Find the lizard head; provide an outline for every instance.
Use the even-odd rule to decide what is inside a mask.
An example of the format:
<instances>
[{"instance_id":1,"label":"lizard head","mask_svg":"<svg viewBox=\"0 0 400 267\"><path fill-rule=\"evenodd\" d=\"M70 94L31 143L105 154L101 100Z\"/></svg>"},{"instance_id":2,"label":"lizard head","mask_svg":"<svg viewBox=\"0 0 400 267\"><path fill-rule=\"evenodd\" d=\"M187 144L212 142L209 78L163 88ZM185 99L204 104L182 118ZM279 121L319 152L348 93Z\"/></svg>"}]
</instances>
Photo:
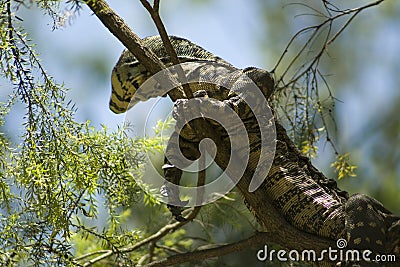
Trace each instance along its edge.
<instances>
[{"instance_id":1,"label":"lizard head","mask_svg":"<svg viewBox=\"0 0 400 267\"><path fill-rule=\"evenodd\" d=\"M143 90L137 91L140 86L147 80L150 74L137 60L129 51L125 50L122 54L115 66L112 72L111 78L112 88L112 92L110 100L109 107L114 113L123 113L140 101L147 101L150 97Z\"/></svg>"},{"instance_id":2,"label":"lizard head","mask_svg":"<svg viewBox=\"0 0 400 267\"><path fill-rule=\"evenodd\" d=\"M267 100L271 96L274 91L275 87L274 86L274 81L271 74L268 71L254 67L248 67L244 69L243 68L243 73L247 75L260 89L266 98Z\"/></svg>"}]
</instances>

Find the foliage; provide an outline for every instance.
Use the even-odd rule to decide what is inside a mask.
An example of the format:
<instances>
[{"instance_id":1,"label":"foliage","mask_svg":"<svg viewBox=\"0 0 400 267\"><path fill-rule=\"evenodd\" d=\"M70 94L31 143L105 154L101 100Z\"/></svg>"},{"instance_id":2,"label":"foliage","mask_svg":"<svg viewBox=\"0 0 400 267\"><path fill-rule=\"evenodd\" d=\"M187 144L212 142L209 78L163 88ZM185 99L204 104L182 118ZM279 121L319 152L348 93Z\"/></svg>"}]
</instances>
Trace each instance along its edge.
<instances>
[{"instance_id":1,"label":"foliage","mask_svg":"<svg viewBox=\"0 0 400 267\"><path fill-rule=\"evenodd\" d=\"M260 1L265 18L269 33L268 38L274 40L274 35L282 33L280 31L272 28L278 25L288 23L282 19L293 20L293 17L300 22L291 27L284 25L294 34L286 44L279 44L280 51L276 51L278 58L271 72L275 74L276 90L272 103L278 116L285 126L290 136L298 146L301 151L308 156L315 157L317 153L316 145L318 141L324 138L326 143L330 144L335 156L342 161L333 161L332 166L345 162L345 158L349 158L349 154L343 154L337 146L335 136L337 128L334 114L335 106L338 101L329 82L331 67L333 61L331 48L349 27L355 18L363 12L382 3L381 0L363 3L358 6L345 6L334 1L311 1L296 2L290 1L276 1L270 2ZM287 11L278 19L270 10L272 5L282 5ZM352 176L352 170L345 174L338 171L339 179L347 175Z\"/></svg>"},{"instance_id":2,"label":"foliage","mask_svg":"<svg viewBox=\"0 0 400 267\"><path fill-rule=\"evenodd\" d=\"M40 265L73 264L72 245L77 235L100 237L114 246L120 246L137 238L136 232L125 232L119 235L118 225L126 216L123 210L137 202L141 198L142 190L134 179L140 177L144 151L159 146L157 138L143 140L127 138L124 127L115 132L109 132L105 126L99 130L94 129L89 122L79 123L74 120L74 105L65 99L66 89L54 81L43 68L33 48L34 46L23 28L17 25L20 18L13 13L23 2L16 2L14 7L10 1L2 1L0 6L1 10L1 60L0 69L3 77L9 80L14 89L7 103L2 103L0 111L0 120L2 124L15 103L23 104L26 112L22 124L24 128L19 144L11 144L4 134L0 134L0 172L1 176L0 185L0 264L9 265L13 262ZM99 233L87 223L96 219L99 213L99 205L103 202L107 211L109 223L106 231ZM58 3L53 1L37 1L39 7L51 14L56 20L54 8L58 7Z\"/></svg>"},{"instance_id":3,"label":"foliage","mask_svg":"<svg viewBox=\"0 0 400 267\"><path fill-rule=\"evenodd\" d=\"M334 167L336 172L338 173L338 179L341 179L347 176L351 177L355 177L356 175L354 172L357 167L358 166L351 165L349 162L349 154L347 153L343 154L345 155L341 155L337 156L337 160L333 163L332 162L332 167Z\"/></svg>"}]
</instances>

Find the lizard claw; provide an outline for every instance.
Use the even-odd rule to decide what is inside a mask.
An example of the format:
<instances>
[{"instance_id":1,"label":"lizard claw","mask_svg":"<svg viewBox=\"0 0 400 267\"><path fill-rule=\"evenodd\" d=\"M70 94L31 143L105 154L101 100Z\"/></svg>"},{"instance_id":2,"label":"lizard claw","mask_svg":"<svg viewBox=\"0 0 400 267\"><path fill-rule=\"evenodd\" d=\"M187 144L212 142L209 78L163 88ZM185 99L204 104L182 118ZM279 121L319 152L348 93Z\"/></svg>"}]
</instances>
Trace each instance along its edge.
<instances>
[{"instance_id":1,"label":"lizard claw","mask_svg":"<svg viewBox=\"0 0 400 267\"><path fill-rule=\"evenodd\" d=\"M176 220L180 222L183 222L187 220L187 219L182 216L181 211L182 213L182 208L178 206L171 205L167 205L168 208L171 212L175 219ZM189 201L182 201L181 204L183 206L187 204L188 204Z\"/></svg>"},{"instance_id":2,"label":"lizard claw","mask_svg":"<svg viewBox=\"0 0 400 267\"><path fill-rule=\"evenodd\" d=\"M161 195L164 197L168 198L168 200L173 200L174 205L168 204L167 206L170 211L176 220L180 222L186 221L186 219L182 216L181 211L182 213L182 207L187 205L189 202L188 200L184 201L180 200L178 194L174 194L172 188L167 188L169 187L165 184L161 186L160 191Z\"/></svg>"},{"instance_id":3,"label":"lizard claw","mask_svg":"<svg viewBox=\"0 0 400 267\"><path fill-rule=\"evenodd\" d=\"M186 99L178 99L174 104L172 115L173 118L178 121L182 119L184 113L182 111L186 109L187 104L188 100Z\"/></svg>"}]
</instances>

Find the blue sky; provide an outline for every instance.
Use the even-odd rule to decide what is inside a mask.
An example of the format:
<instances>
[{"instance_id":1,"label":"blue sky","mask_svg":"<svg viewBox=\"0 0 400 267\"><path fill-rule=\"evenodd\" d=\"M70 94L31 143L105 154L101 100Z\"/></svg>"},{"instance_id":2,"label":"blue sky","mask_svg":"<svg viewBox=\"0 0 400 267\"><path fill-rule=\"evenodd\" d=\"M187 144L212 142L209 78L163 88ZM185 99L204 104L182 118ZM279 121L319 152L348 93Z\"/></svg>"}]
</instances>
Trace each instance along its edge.
<instances>
[{"instance_id":1,"label":"blue sky","mask_svg":"<svg viewBox=\"0 0 400 267\"><path fill-rule=\"evenodd\" d=\"M28 29L42 59L43 64L50 74L60 83L64 83L70 90L67 95L78 107L77 118L81 121L90 120L96 128L102 123L113 130L123 122L124 115L114 115L108 108L110 93L110 73L121 52L124 48L86 7L79 14L72 14L65 27L52 31L52 21L39 10L21 8L18 14L24 19L23 25ZM370 123L380 119L379 115L392 105L399 98L400 72L399 56L400 38L398 20L375 15L376 10L372 9L356 19L354 23L365 26L361 32L356 34L362 35L359 43L352 43L351 35L355 32L345 32L342 38L349 40L346 44L349 50L356 49L361 58L359 68L346 74L354 77L337 96L343 102L337 103L337 110L340 135L339 139L344 145L352 143L363 129L368 130ZM270 53L261 53L259 41L270 36L266 27L262 26L261 14L257 1L237 0L233 2L229 0L200 1L175 0L177 1L161 1L161 14L169 34L187 38L228 61L238 67L255 66L270 70L279 55ZM109 1L112 7L120 14L139 36L143 37L156 34L156 30L152 23L148 14L138 1ZM19 123L22 110L9 117L5 129L10 133L14 133L20 128ZM141 128L146 117L143 111L152 105L142 104L136 107L137 117L137 129ZM280 12L289 12L280 1L270 1L277 5L281 5ZM370 153L367 146L361 145L359 153ZM333 58L338 61L345 67L347 58ZM293 18L293 28L299 27L299 18ZM335 80L341 77L334 73L331 86L335 87ZM292 33L282 33L283 38L289 40ZM5 83L0 80L0 86L5 87ZM163 100L167 106L169 100ZM340 75L341 69L336 70ZM4 90L1 97L5 97ZM68 10L63 11L68 14Z\"/></svg>"},{"instance_id":2,"label":"blue sky","mask_svg":"<svg viewBox=\"0 0 400 267\"><path fill-rule=\"evenodd\" d=\"M71 89L67 96L77 103L78 111L77 116L82 120L90 119L96 126L101 123L113 128L123 120L123 115L115 115L108 110L108 102L110 94L110 72L124 47L104 27L96 17L91 15L90 11L85 7L76 17L72 17L65 27L51 31L52 22L49 18L42 15L40 11L33 12L30 10L23 12L24 24L29 30L43 61L43 65L56 80ZM255 10L243 1L239 1L234 5L226 1L218 1L212 6L200 4L194 12L192 4L185 5L185 1L174 1L161 6L162 13L169 33L187 38L197 43L239 67L244 67L250 65L266 68L254 47L251 36L256 31L255 25L256 21L252 20ZM139 36L143 37L156 34L156 30L153 26L146 12L138 1L110 1L112 7L123 17ZM103 60L107 62L106 77L96 77L94 64L99 63Z\"/></svg>"}]
</instances>

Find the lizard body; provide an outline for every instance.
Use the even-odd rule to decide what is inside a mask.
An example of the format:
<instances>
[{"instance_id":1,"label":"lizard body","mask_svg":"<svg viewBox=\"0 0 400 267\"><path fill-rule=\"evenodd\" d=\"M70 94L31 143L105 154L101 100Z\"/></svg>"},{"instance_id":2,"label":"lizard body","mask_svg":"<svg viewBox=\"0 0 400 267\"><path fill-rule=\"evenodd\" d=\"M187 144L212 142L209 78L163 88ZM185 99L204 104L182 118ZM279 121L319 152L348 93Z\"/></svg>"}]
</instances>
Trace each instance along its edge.
<instances>
[{"instance_id":1,"label":"lizard body","mask_svg":"<svg viewBox=\"0 0 400 267\"><path fill-rule=\"evenodd\" d=\"M276 154L266 179L259 190L265 190L275 207L291 225L303 231L334 240L341 238L348 240L350 248L369 249L377 253L385 253L388 239L395 240L399 239L399 223L395 224L399 219L375 200L367 196L358 194L351 196L346 192L339 189L335 181L327 178L313 167L309 159L302 155L285 133L284 129L275 118L275 124L278 128L276 142ZM270 97L274 90L274 81L267 71L252 67L241 70L186 39L170 36L171 42L181 62L193 62L192 67L182 68L186 76L212 75L217 80L239 88L244 82L232 73L244 74L256 84L266 100ZM256 119L243 100L243 94L252 94L238 90L229 90L225 87L199 83L190 87L199 103L199 107L222 109L229 107L235 111L244 123L250 144L250 155L245 175L254 172L254 166L260 159L260 148L261 138ZM109 108L116 113L124 112L137 102L158 96L156 89L137 93L138 89L151 75L129 51L125 50L113 70L112 77L112 94ZM172 99L175 103L173 115L177 122L185 125L180 132L175 131L173 135L178 138L179 144L169 143L165 153L173 158L179 149L187 159L194 160L200 156L198 145L202 137L198 136L190 124L185 124L185 117L189 111L186 109L187 99ZM154 36L142 40L166 65L170 62L160 37ZM166 158L164 172L166 180L178 185L183 172ZM175 203L180 203L179 192L168 187L168 197L175 199ZM223 142L229 142L229 138L215 122L208 120L222 136ZM169 206L176 219L182 219L179 207ZM203 62L217 63L216 67L205 67L194 63ZM224 161L216 162L223 169L227 167ZM267 228L264 221L260 222ZM257 207L250 207L253 211ZM391 233L389 229L394 229Z\"/></svg>"}]
</instances>

